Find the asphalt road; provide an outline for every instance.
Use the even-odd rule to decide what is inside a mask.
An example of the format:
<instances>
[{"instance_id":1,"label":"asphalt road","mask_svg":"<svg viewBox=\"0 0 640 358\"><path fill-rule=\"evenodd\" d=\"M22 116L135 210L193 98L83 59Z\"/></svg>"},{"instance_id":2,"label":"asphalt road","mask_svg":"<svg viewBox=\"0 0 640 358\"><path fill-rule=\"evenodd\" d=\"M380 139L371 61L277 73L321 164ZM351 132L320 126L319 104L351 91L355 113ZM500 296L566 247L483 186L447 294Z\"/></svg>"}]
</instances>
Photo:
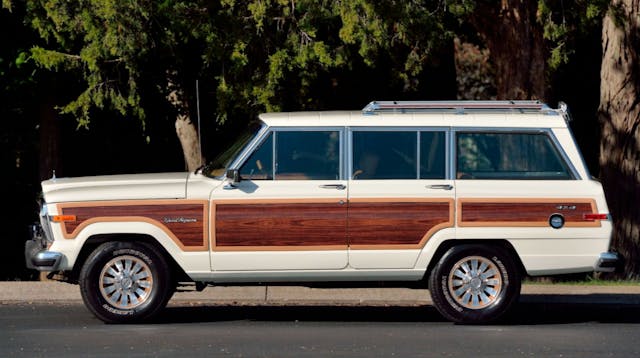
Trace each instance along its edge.
<instances>
[{"instance_id":1,"label":"asphalt road","mask_svg":"<svg viewBox=\"0 0 640 358\"><path fill-rule=\"evenodd\" d=\"M556 357L640 357L640 305L613 303L550 303L547 296L525 296L511 317L501 324L482 326L460 326L445 321L431 305L396 307L372 306L274 305L219 305L208 303L198 305L183 303L171 304L156 322L143 325L107 325L93 317L80 302L7 303L0 305L0 357L172 357L176 356L193 357L328 357L526 357L533 356Z\"/></svg>"}]
</instances>

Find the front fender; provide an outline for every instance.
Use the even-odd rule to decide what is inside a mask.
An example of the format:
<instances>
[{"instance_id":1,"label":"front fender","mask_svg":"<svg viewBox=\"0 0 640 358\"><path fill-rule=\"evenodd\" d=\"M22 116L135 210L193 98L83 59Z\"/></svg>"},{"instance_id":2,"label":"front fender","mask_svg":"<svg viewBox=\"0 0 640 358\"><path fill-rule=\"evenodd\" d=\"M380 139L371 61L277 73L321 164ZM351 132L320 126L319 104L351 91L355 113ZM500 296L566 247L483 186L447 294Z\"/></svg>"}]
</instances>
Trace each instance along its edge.
<instances>
[{"instance_id":1,"label":"front fender","mask_svg":"<svg viewBox=\"0 0 640 358\"><path fill-rule=\"evenodd\" d=\"M185 272L193 271L204 272L208 272L211 270L208 247L197 250L190 250L184 247L178 239L162 225L144 221L111 221L107 222L96 222L85 226L72 238L64 238L56 240L48 250L63 253L63 258L60 263L59 270L63 271L73 269L82 249L92 237L99 235L119 235L126 238L126 235L145 235L153 238L176 262Z\"/></svg>"}]
</instances>

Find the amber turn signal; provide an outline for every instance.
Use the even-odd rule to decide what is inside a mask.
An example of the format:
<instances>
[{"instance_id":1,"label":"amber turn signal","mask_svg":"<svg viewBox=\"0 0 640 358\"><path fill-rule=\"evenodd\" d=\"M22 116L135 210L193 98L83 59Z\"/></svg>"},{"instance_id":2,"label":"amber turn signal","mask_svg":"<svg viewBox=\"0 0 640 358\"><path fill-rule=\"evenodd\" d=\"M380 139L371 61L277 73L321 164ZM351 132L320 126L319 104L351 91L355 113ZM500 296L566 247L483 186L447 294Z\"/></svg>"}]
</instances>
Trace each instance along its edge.
<instances>
[{"instance_id":1,"label":"amber turn signal","mask_svg":"<svg viewBox=\"0 0 640 358\"><path fill-rule=\"evenodd\" d=\"M76 221L76 215L55 215L51 217L51 220L58 223L63 222Z\"/></svg>"}]
</instances>

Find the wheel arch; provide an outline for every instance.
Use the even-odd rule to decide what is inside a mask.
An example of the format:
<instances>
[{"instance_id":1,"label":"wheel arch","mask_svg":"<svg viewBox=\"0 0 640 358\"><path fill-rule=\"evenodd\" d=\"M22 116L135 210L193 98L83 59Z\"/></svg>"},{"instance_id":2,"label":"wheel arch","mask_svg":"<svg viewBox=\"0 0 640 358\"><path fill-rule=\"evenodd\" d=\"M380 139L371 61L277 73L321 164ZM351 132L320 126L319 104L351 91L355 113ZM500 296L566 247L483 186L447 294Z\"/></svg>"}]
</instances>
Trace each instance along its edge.
<instances>
[{"instance_id":1,"label":"wheel arch","mask_svg":"<svg viewBox=\"0 0 640 358\"><path fill-rule=\"evenodd\" d=\"M446 252L453 247L464 245L484 245L488 246L499 247L507 251L507 252L513 259L514 264L518 270L521 277L527 275L527 272L517 252L513 246L508 240L502 239L466 239L462 240L454 239L446 240L440 243L428 264L423 277L423 281L428 287L429 277L434 268Z\"/></svg>"},{"instance_id":2,"label":"wheel arch","mask_svg":"<svg viewBox=\"0 0 640 358\"><path fill-rule=\"evenodd\" d=\"M73 268L68 275L68 279L72 282L78 283L79 274L82 267L91 253L102 244L108 242L131 242L153 247L158 250L169 264L173 277L174 281L192 281L184 270L167 250L156 238L149 234L133 233L114 233L112 234L95 234L90 236L85 240L75 261Z\"/></svg>"}]
</instances>

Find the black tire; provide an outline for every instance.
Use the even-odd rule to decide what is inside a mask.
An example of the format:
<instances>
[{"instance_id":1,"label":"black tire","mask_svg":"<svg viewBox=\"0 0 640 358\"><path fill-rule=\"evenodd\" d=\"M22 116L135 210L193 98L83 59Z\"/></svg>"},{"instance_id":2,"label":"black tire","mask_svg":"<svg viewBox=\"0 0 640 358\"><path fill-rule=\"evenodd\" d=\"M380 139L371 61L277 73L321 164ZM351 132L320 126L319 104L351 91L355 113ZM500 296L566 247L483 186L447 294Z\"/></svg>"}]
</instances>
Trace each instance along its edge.
<instances>
[{"instance_id":1,"label":"black tire","mask_svg":"<svg viewBox=\"0 0 640 358\"><path fill-rule=\"evenodd\" d=\"M447 319L457 323L468 324L482 324L494 322L507 313L519 297L521 284L519 272L514 261L506 250L500 247L480 245L460 245L449 249L441 258L432 271L429 280L430 293L434 304L438 311Z\"/></svg>"},{"instance_id":2,"label":"black tire","mask_svg":"<svg viewBox=\"0 0 640 358\"><path fill-rule=\"evenodd\" d=\"M92 252L85 262L80 272L79 280L80 290L84 303L95 316L107 323L131 323L149 320L165 307L173 293L174 285L172 284L170 267L164 257L154 246L142 243L120 242L109 242L101 245Z\"/></svg>"}]
</instances>

